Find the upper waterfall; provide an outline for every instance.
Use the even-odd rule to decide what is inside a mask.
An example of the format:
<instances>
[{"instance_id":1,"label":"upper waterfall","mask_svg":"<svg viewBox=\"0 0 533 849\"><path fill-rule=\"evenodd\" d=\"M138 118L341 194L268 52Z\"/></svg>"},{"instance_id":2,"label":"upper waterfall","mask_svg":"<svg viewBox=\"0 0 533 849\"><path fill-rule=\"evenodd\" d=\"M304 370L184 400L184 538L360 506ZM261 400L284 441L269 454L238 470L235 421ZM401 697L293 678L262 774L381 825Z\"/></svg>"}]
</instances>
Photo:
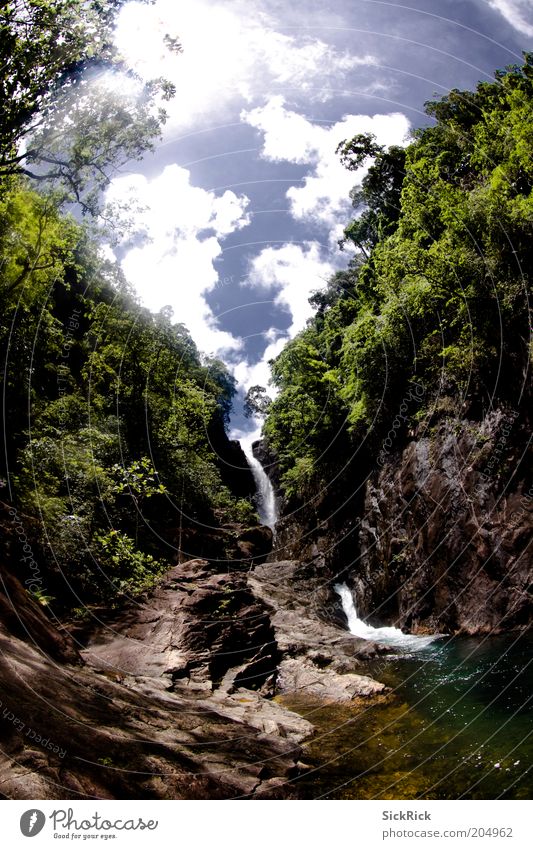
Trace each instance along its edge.
<instances>
[{"instance_id":1,"label":"upper waterfall","mask_svg":"<svg viewBox=\"0 0 533 849\"><path fill-rule=\"evenodd\" d=\"M261 523L270 527L273 531L278 517L276 498L272 484L261 464L255 457L252 450L252 438L242 438L241 445L249 463L257 487L256 502Z\"/></svg>"}]
</instances>

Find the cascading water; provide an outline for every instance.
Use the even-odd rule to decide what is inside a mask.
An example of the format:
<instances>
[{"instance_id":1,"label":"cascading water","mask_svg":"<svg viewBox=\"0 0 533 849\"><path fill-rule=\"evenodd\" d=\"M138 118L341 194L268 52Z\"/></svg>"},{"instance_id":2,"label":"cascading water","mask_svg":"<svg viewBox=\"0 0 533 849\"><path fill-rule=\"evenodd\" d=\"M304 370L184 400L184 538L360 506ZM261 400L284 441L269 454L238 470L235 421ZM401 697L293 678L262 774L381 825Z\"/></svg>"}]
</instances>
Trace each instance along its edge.
<instances>
[{"instance_id":1,"label":"cascading water","mask_svg":"<svg viewBox=\"0 0 533 849\"><path fill-rule=\"evenodd\" d=\"M261 464L255 457L252 450L252 442L242 438L241 444L250 466L255 482L257 491L256 500L259 516L261 523L269 527L274 530L277 519L277 505L274 490L271 482Z\"/></svg>"},{"instance_id":2,"label":"cascading water","mask_svg":"<svg viewBox=\"0 0 533 849\"><path fill-rule=\"evenodd\" d=\"M341 599L343 610L347 618L350 633L357 637L390 646L411 650L418 650L426 647L441 635L421 636L405 634L399 629L394 627L372 627L358 617L352 594L346 584L337 584L333 587Z\"/></svg>"},{"instance_id":3,"label":"cascading water","mask_svg":"<svg viewBox=\"0 0 533 849\"><path fill-rule=\"evenodd\" d=\"M318 742L306 744L306 759L314 768L299 783L302 798L403 799L531 799L532 791L533 737L531 733L531 694L533 687L533 642L529 633L469 636L449 636L446 640L405 634L393 627L375 628L359 619L350 589L342 583L334 587L340 598L352 635L393 647L394 654L368 659L366 671L390 688L390 700L367 707L358 714L356 722L346 720L346 712L334 704L313 714Z\"/></svg>"}]
</instances>

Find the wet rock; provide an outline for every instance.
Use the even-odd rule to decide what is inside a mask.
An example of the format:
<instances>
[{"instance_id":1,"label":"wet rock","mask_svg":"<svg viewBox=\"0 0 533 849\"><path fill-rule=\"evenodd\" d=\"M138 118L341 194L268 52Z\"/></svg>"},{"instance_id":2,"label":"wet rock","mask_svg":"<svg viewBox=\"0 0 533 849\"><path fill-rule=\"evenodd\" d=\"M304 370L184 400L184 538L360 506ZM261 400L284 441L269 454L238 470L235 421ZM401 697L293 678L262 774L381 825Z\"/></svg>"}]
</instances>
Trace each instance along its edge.
<instances>
[{"instance_id":1,"label":"wet rock","mask_svg":"<svg viewBox=\"0 0 533 849\"><path fill-rule=\"evenodd\" d=\"M202 665L202 651L207 652L206 665L209 669L209 638L205 640L199 655L192 653L181 603L199 589L191 585L195 566L206 582L213 581L202 562L172 570L154 596L118 615L95 633L94 644L82 652L85 666L69 664L70 652L57 651L50 624L37 606L28 608L37 622L33 628L41 641L15 636L4 621L0 630L0 734L3 740L0 761L0 793L5 798L111 798L215 799L220 798L288 798L294 793L289 782L300 755L299 743L313 728L293 713L249 690L239 689L231 695L221 692L212 695L212 682L208 679L204 690L174 687L174 678L184 671L192 675L196 664ZM207 596L200 591L188 608L194 612L203 607ZM264 612L244 588L240 590L258 614L258 619L264 620ZM40 647L48 641L56 656L50 656ZM21 586L12 597L23 600ZM62 634L59 646L70 640ZM218 583L212 585L216 597Z\"/></svg>"},{"instance_id":2,"label":"wet rock","mask_svg":"<svg viewBox=\"0 0 533 849\"><path fill-rule=\"evenodd\" d=\"M380 694L387 689L383 685L360 673L362 661L385 651L382 647L354 637L333 624L328 624L324 621L327 608L323 604L329 593L309 577L308 570L297 561L271 562L255 568L247 579L255 595L271 607L271 620L279 652L282 656L277 681L277 692L317 696L327 701L349 701L359 696L363 697Z\"/></svg>"},{"instance_id":3,"label":"wet rock","mask_svg":"<svg viewBox=\"0 0 533 849\"><path fill-rule=\"evenodd\" d=\"M355 590L359 608L417 633L426 630L470 633L495 633L528 626L533 620L532 596L528 589L533 583L533 555L528 545L533 527L533 497L528 497L527 457L532 456L518 422L498 410L480 424L443 421L432 434L420 437L391 459L367 484Z\"/></svg>"},{"instance_id":4,"label":"wet rock","mask_svg":"<svg viewBox=\"0 0 533 849\"><path fill-rule=\"evenodd\" d=\"M434 415L385 453L380 469L364 454L335 487L312 497L306 504L292 505L277 526L275 557L302 561L312 576L308 587L328 587L339 579L350 585L359 614L375 625L394 625L412 633L495 633L529 628L533 622L533 554L530 543L533 526L532 450L530 423L511 410L496 409L478 421ZM331 596L320 602L339 623L343 619Z\"/></svg>"},{"instance_id":5,"label":"wet rock","mask_svg":"<svg viewBox=\"0 0 533 849\"><path fill-rule=\"evenodd\" d=\"M294 693L314 696L326 701L342 703L351 701L356 698L374 696L385 692L386 688L383 684L375 681L367 676L344 672L340 674L331 668L325 668L315 665L310 658L287 658L281 662L279 672L278 685L281 693Z\"/></svg>"},{"instance_id":6,"label":"wet rock","mask_svg":"<svg viewBox=\"0 0 533 849\"><path fill-rule=\"evenodd\" d=\"M278 461L276 455L269 447L264 440L258 440L252 443L252 451L253 455L260 463L276 490L279 490L280 482L280 475Z\"/></svg>"},{"instance_id":7,"label":"wet rock","mask_svg":"<svg viewBox=\"0 0 533 849\"><path fill-rule=\"evenodd\" d=\"M212 446L217 458L223 482L238 498L252 497L255 492L255 482L244 452L238 440L228 440L223 428L213 442Z\"/></svg>"}]
</instances>

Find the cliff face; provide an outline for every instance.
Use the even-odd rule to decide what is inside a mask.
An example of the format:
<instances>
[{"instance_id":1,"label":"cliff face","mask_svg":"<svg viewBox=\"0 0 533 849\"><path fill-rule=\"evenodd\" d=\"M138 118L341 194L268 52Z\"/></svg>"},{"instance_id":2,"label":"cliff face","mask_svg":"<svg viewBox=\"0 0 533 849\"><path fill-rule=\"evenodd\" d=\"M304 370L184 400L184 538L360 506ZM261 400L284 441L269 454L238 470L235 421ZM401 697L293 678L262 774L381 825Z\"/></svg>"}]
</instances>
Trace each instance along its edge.
<instances>
[{"instance_id":1,"label":"cliff face","mask_svg":"<svg viewBox=\"0 0 533 849\"><path fill-rule=\"evenodd\" d=\"M1 798L178 798L291 797L290 779L298 772L299 741L313 731L310 723L251 691L244 704L236 682L237 695L211 694L210 676L221 678L229 662L255 664L249 676L252 685L259 674L259 684L271 673L275 639L264 605L251 595L242 574L220 576L202 572L202 564L194 563L189 567L175 567L148 600L137 600L122 612L98 610L85 625L61 624L31 597L21 582L20 553L6 506L0 513L4 534L0 548L0 738ZM114 620L90 636L102 618ZM238 608L238 615L232 616L232 605ZM197 689L189 684L196 675Z\"/></svg>"},{"instance_id":2,"label":"cliff face","mask_svg":"<svg viewBox=\"0 0 533 849\"><path fill-rule=\"evenodd\" d=\"M530 534L533 526L533 496L529 426L514 413L497 410L486 417L482 423L465 420L442 419L414 437L396 452L380 456L381 469L375 469L362 484L353 478L346 494L347 502L340 510L329 510L328 493L282 520L277 543L292 556L304 559L323 581L325 572L332 580L341 576L352 588L359 613L375 622L388 622L408 630L478 633L526 628L532 621L533 565Z\"/></svg>"},{"instance_id":3,"label":"cliff face","mask_svg":"<svg viewBox=\"0 0 533 849\"><path fill-rule=\"evenodd\" d=\"M221 426L218 433L212 438L212 447L216 454L222 477L223 483L228 486L234 495L240 498L244 498L254 495L255 491L254 479L245 454L239 442L228 438Z\"/></svg>"},{"instance_id":4,"label":"cliff face","mask_svg":"<svg viewBox=\"0 0 533 849\"><path fill-rule=\"evenodd\" d=\"M527 473L531 468L528 434L513 416L499 411L487 417L481 425L444 421L431 434L412 442L367 483L359 540L360 556L350 576L364 613L393 617L401 627L470 632L501 631L527 626L532 620L533 560L530 544L533 521L533 490Z\"/></svg>"}]
</instances>

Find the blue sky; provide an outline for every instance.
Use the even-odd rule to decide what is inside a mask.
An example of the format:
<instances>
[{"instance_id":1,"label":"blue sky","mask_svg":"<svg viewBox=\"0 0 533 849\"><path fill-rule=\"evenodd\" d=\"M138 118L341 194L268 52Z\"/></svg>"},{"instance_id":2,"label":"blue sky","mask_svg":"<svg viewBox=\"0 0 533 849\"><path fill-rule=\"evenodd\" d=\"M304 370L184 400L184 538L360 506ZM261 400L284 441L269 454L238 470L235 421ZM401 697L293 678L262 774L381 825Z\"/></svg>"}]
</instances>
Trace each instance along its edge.
<instances>
[{"instance_id":1,"label":"blue sky","mask_svg":"<svg viewBox=\"0 0 533 849\"><path fill-rule=\"evenodd\" d=\"M498 68L521 60L521 50L533 48L533 0L426 0L404 4L379 0L301 1L297 4L267 0L256 2L196 0L156 0L155 4L127 3L120 16L116 41L127 62L146 79L164 75L177 85L177 97L171 102L163 140L154 153L127 167L107 192L109 201L132 201L134 228L146 238L123 246L117 255L144 304L154 310L171 304L175 320L185 322L202 352L222 357L232 369L242 389L268 381L268 362L304 325L311 312L307 299L350 256L339 251L337 241L351 214L348 192L365 174L343 171L334 152L339 142L359 132L373 131L382 144L407 144L412 129L429 123L422 104L452 88L471 88ZM167 52L163 39L165 33L179 36L185 50L180 56ZM242 426L238 408L232 424Z\"/></svg>"}]
</instances>

